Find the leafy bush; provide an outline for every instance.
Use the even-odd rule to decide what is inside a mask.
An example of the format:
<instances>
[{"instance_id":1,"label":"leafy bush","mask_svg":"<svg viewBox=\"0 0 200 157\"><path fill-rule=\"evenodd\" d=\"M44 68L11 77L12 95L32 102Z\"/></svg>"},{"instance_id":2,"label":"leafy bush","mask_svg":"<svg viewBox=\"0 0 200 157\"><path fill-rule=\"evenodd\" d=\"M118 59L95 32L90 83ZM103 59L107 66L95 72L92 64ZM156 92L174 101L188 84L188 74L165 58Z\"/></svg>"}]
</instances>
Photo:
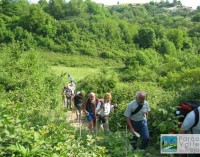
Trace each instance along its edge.
<instances>
[{"instance_id":1,"label":"leafy bush","mask_svg":"<svg viewBox=\"0 0 200 157\"><path fill-rule=\"evenodd\" d=\"M22 52L19 45L13 45L13 47L1 49L2 58L0 64L1 69L0 72L0 85L2 93L0 97L1 102L0 109L1 110L0 117L0 130L1 128L0 137L1 141L0 146L0 155L3 156L67 156L102 156L106 151L105 147L98 146L94 147L94 138L90 136L85 140L74 140L75 132L66 120L64 112L60 109L59 105L60 89L58 89L62 79L51 72L47 65L36 52Z\"/></svg>"}]
</instances>

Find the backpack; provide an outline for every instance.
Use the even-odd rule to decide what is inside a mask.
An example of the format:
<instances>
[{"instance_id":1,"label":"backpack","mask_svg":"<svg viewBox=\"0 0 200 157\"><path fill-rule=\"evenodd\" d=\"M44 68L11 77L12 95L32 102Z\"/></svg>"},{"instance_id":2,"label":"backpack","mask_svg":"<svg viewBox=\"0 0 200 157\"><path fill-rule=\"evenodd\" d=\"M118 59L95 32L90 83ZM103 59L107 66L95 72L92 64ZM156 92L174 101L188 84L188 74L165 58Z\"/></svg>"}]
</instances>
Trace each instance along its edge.
<instances>
[{"instance_id":1,"label":"backpack","mask_svg":"<svg viewBox=\"0 0 200 157\"><path fill-rule=\"evenodd\" d=\"M178 118L179 122L181 122L181 124L184 120L187 114L191 112L192 111L194 111L195 115L195 122L191 128L190 129L192 134L192 128L196 126L198 124L199 118L199 114L198 107L200 106L200 102L191 101L187 101L185 102L180 103L178 108L177 109L175 113L175 116L179 116L179 120Z\"/></svg>"},{"instance_id":2,"label":"backpack","mask_svg":"<svg viewBox=\"0 0 200 157\"><path fill-rule=\"evenodd\" d=\"M66 91L66 97L69 98L72 96L72 90L68 88Z\"/></svg>"},{"instance_id":3,"label":"backpack","mask_svg":"<svg viewBox=\"0 0 200 157\"><path fill-rule=\"evenodd\" d=\"M92 105L90 98L88 97L86 100L86 110L90 112L95 112L95 110L99 101L99 100L97 97L96 100L95 104Z\"/></svg>"}]
</instances>

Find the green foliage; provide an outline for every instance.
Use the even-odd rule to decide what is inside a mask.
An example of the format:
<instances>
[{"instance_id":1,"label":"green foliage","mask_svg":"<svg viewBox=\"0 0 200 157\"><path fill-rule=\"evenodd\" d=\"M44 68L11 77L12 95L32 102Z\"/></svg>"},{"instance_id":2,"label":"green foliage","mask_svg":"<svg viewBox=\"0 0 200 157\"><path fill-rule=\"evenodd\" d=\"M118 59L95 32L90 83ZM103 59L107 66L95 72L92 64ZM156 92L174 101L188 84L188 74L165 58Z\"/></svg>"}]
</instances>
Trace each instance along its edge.
<instances>
[{"instance_id":1,"label":"green foliage","mask_svg":"<svg viewBox=\"0 0 200 157\"><path fill-rule=\"evenodd\" d=\"M144 156L143 152L126 152L125 144L127 140L124 133L125 129L125 119L123 115L128 103L135 97L135 92L139 90L146 90L151 109L149 121L149 127L152 135L151 140L158 149L159 133L170 133L171 129L177 129L177 119L173 116L173 112L179 102L187 100L199 100L199 83L200 63L199 54L200 50L199 29L199 8L195 11L179 8L173 12L169 11L173 6L180 5L179 2L170 3L162 1L158 3L151 3L137 6L129 5L104 6L88 0L72 0L68 2L60 0L52 0L48 3L42 0L37 4L30 4L25 0L12 1L4 0L0 2L0 39L1 44L0 55L0 103L0 131L0 156L108 156ZM111 140L95 138L86 134L81 139L72 127L66 122L65 113L60 106L60 89L67 78L63 77L69 72L74 75L77 85L77 89L88 93L93 90L101 99L105 92L111 92L113 96L112 103L117 103L120 107L110 115Z\"/></svg>"},{"instance_id":2,"label":"green foliage","mask_svg":"<svg viewBox=\"0 0 200 157\"><path fill-rule=\"evenodd\" d=\"M200 32L199 34L200 28L200 26L198 25L196 25L189 30L189 34L191 37L195 37L200 38Z\"/></svg>"},{"instance_id":3,"label":"green foliage","mask_svg":"<svg viewBox=\"0 0 200 157\"><path fill-rule=\"evenodd\" d=\"M138 37L136 38L136 42L138 43L141 48L148 48L153 47L155 40L156 37L155 34L154 30L151 28L141 28L138 33Z\"/></svg>"},{"instance_id":4,"label":"green foliage","mask_svg":"<svg viewBox=\"0 0 200 157\"><path fill-rule=\"evenodd\" d=\"M163 54L167 54L172 53L176 51L176 47L175 47L174 43L166 39L164 39L160 41L158 48L157 48L160 53Z\"/></svg>"},{"instance_id":5,"label":"green foliage","mask_svg":"<svg viewBox=\"0 0 200 157\"><path fill-rule=\"evenodd\" d=\"M192 21L196 22L200 22L200 12L198 13L194 16L192 17Z\"/></svg>"},{"instance_id":6,"label":"green foliage","mask_svg":"<svg viewBox=\"0 0 200 157\"><path fill-rule=\"evenodd\" d=\"M22 20L21 21L21 26L25 29L39 35L46 37L54 37L54 36L56 32L55 21L49 14L45 13L39 5L34 5L30 7L30 13L28 15L24 16Z\"/></svg>"},{"instance_id":7,"label":"green foliage","mask_svg":"<svg viewBox=\"0 0 200 157\"><path fill-rule=\"evenodd\" d=\"M181 49L183 45L184 37L184 32L182 30L178 29L171 29L170 31L169 29L167 36L170 41L172 41L177 49Z\"/></svg>"},{"instance_id":8,"label":"green foliage","mask_svg":"<svg viewBox=\"0 0 200 157\"><path fill-rule=\"evenodd\" d=\"M151 3L137 6L131 5L120 5L105 7L89 0L85 1L81 0L74 0L67 2L60 0L52 0L48 3L42 0L38 2L40 4L30 4L26 1L12 1L6 0L1 2L1 24L0 37L1 43L5 43L20 42L27 50L38 47L48 49L57 52L63 52L69 54L81 54L95 56L99 56L103 58L108 57L116 60L121 59L129 53L131 53L137 49L150 48L156 49L162 53L167 53L173 51L173 46L170 42L162 41L163 37L174 43L176 49L188 49L192 50L196 47L198 51L198 43L192 41L191 37L198 37L198 22L196 22L198 18L198 11L190 12L188 10L184 10L180 7L175 12L169 12L167 8L177 5L169 2ZM183 39L187 36L187 40ZM187 32L190 36L188 37Z\"/></svg>"},{"instance_id":9,"label":"green foliage","mask_svg":"<svg viewBox=\"0 0 200 157\"><path fill-rule=\"evenodd\" d=\"M34 52L25 52L20 51L20 46L16 44L13 47L1 49L1 56L2 56L0 64L1 68L0 74L0 85L2 93L0 97L1 103L0 107L1 111L0 121L1 123L0 127L1 131L0 136L1 141L0 148L1 156L47 156L52 153L55 156L64 156L68 155L81 156L102 156L106 151L105 147L97 146L93 148L95 140L89 135L86 141L74 139L74 130L69 125L64 117L65 113L60 109L58 100L60 93L59 84L61 84L62 79L51 72L44 60L41 59L40 55Z\"/></svg>"},{"instance_id":10,"label":"green foliage","mask_svg":"<svg viewBox=\"0 0 200 157\"><path fill-rule=\"evenodd\" d=\"M54 17L54 18L59 20L60 19L64 18L66 14L65 11L66 13L65 9L66 5L67 5L65 1L61 0L50 0L49 3L48 11L50 15Z\"/></svg>"},{"instance_id":11,"label":"green foliage","mask_svg":"<svg viewBox=\"0 0 200 157\"><path fill-rule=\"evenodd\" d=\"M111 94L113 90L116 86L118 81L118 79L115 75L111 73L106 73L106 72L104 73L98 73L91 75L87 76L83 81L79 82L78 81L79 87L79 88L83 90L87 93L91 92L92 91L98 94L98 97L103 98L105 92L111 92Z\"/></svg>"}]
</instances>

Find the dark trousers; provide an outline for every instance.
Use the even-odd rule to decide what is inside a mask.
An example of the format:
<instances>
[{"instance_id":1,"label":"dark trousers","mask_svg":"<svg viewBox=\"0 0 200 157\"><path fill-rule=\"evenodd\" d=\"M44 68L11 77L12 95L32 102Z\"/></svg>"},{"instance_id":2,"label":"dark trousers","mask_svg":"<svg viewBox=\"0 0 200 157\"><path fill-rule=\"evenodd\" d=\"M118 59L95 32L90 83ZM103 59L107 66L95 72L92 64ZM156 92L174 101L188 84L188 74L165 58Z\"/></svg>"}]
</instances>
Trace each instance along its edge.
<instances>
[{"instance_id":1,"label":"dark trousers","mask_svg":"<svg viewBox=\"0 0 200 157\"><path fill-rule=\"evenodd\" d=\"M135 131L139 133L141 138L143 138L140 140L142 140L140 145L139 148L140 149L146 149L147 145L148 147L149 139L149 131L148 127L147 122L146 120L138 121L132 121L131 119L131 123ZM137 147L138 137L137 137L134 135L131 142L133 149L137 149Z\"/></svg>"}]
</instances>

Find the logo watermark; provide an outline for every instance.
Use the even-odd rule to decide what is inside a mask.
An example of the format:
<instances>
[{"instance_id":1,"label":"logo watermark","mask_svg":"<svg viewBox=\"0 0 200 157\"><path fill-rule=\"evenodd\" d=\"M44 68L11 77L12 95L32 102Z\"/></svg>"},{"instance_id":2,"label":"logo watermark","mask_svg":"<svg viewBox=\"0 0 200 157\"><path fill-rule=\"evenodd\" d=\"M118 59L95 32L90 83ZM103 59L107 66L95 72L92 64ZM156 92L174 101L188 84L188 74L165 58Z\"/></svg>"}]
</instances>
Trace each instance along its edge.
<instances>
[{"instance_id":1,"label":"logo watermark","mask_svg":"<svg viewBox=\"0 0 200 157\"><path fill-rule=\"evenodd\" d=\"M161 134L160 142L161 154L200 154L200 134Z\"/></svg>"}]
</instances>

